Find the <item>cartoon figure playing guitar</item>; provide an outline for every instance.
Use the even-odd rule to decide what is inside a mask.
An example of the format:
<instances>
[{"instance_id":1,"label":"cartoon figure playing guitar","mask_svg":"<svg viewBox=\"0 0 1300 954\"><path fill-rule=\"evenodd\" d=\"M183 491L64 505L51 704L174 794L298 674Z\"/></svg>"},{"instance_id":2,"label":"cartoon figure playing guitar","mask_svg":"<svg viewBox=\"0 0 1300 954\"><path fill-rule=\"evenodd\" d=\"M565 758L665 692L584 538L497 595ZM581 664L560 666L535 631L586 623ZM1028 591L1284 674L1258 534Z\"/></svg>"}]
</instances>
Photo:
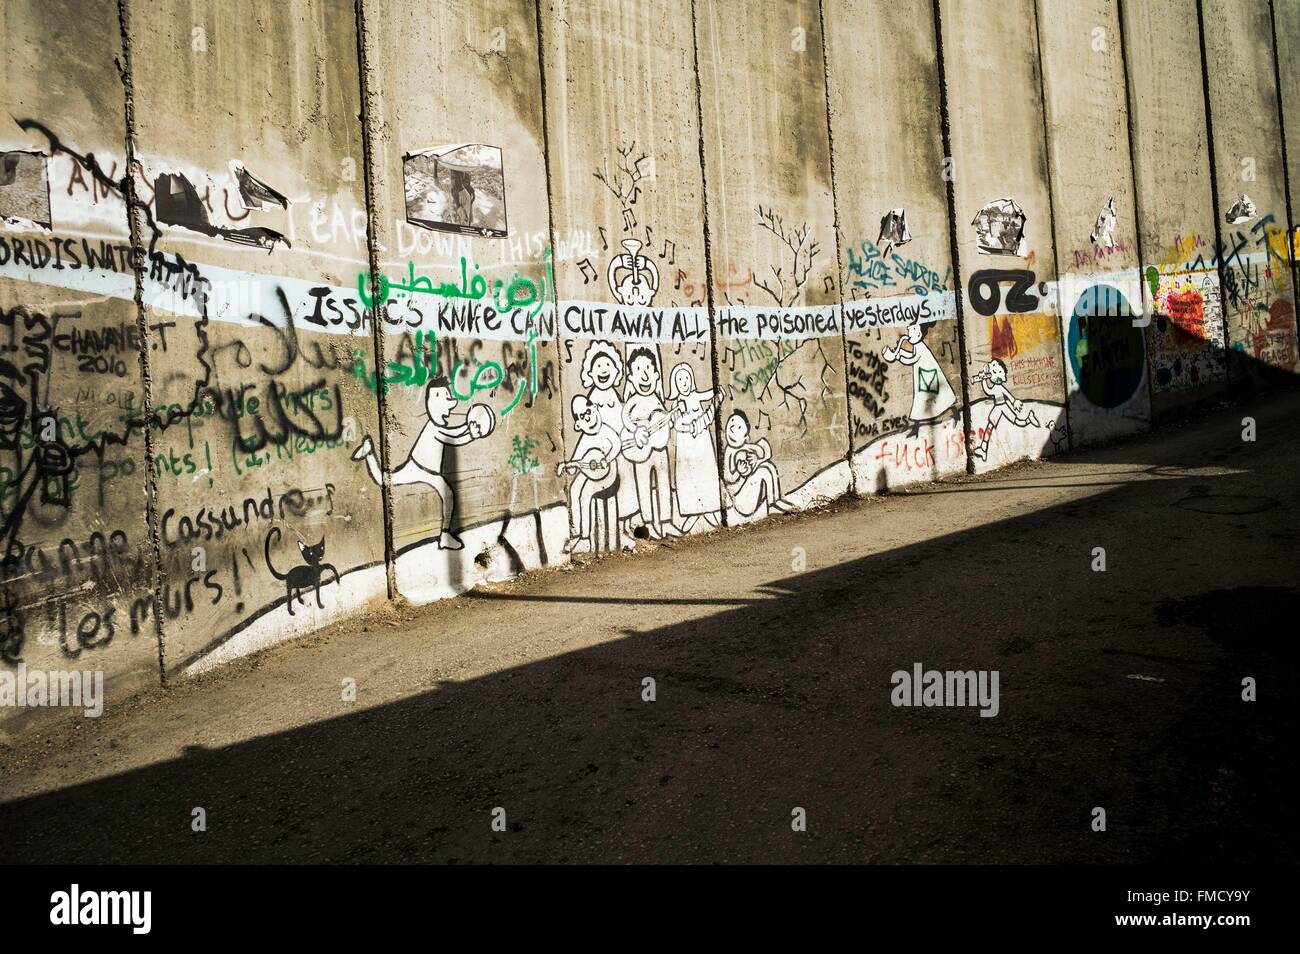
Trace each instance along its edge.
<instances>
[{"instance_id":1,"label":"cartoon figure playing guitar","mask_svg":"<svg viewBox=\"0 0 1300 954\"><path fill-rule=\"evenodd\" d=\"M624 457L632 462L634 479L642 517L653 539L662 538L665 527L676 532L672 519L672 502L667 449L673 418L667 411L664 404L657 356L650 348L642 346L633 350L627 359L628 378L623 411L624 432L622 450Z\"/></svg>"},{"instance_id":2,"label":"cartoon figure playing guitar","mask_svg":"<svg viewBox=\"0 0 1300 954\"><path fill-rule=\"evenodd\" d=\"M599 411L602 422L613 430L618 437L621 445L623 424L623 400L620 389L624 376L624 358L620 350L610 341L596 340L589 344L583 358L580 381L588 389L586 396ZM632 523L639 514L632 463L620 454L615 463L618 481L616 501L623 532L631 535Z\"/></svg>"},{"instance_id":3,"label":"cartoon figure playing guitar","mask_svg":"<svg viewBox=\"0 0 1300 954\"><path fill-rule=\"evenodd\" d=\"M557 476L575 475L569 490L570 515L576 515L576 531L563 546L564 553L588 552L592 549L591 536L591 507L594 496L612 485L617 476L612 464L621 449L617 433L601 419L599 408L584 395L574 396L571 406L575 429L580 435L571 458L557 464Z\"/></svg>"}]
</instances>

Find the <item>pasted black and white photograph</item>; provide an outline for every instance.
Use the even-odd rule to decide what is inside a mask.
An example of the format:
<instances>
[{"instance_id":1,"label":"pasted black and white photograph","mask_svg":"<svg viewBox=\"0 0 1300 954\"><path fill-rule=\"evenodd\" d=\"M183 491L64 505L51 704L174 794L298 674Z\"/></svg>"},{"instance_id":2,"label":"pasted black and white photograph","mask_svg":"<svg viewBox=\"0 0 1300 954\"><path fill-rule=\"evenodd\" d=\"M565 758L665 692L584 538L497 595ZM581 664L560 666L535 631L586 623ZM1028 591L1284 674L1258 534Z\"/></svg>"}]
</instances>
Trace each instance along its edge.
<instances>
[{"instance_id":1,"label":"pasted black and white photograph","mask_svg":"<svg viewBox=\"0 0 1300 954\"><path fill-rule=\"evenodd\" d=\"M39 153L13 151L0 153L0 217L6 225L20 227L27 225L33 228L51 229L50 197L45 156Z\"/></svg>"},{"instance_id":2,"label":"pasted black and white photograph","mask_svg":"<svg viewBox=\"0 0 1300 954\"><path fill-rule=\"evenodd\" d=\"M1295 645L1300 593L1300 0L0 0L0 837L6 942L46 951L30 931L246 944L248 930L335 945L433 924L457 871L430 880L407 866L853 866L856 905L822 904L847 928L871 919L934 941L1014 947L1058 937L1248 947L1290 923L1288 877L1300 862L1300 682ZM700 891L673 907L705 913Z\"/></svg>"},{"instance_id":3,"label":"pasted black and white photograph","mask_svg":"<svg viewBox=\"0 0 1300 954\"><path fill-rule=\"evenodd\" d=\"M428 229L503 238L507 235L505 182L501 149L489 145L470 144L448 146L411 152L402 158L407 221Z\"/></svg>"}]
</instances>

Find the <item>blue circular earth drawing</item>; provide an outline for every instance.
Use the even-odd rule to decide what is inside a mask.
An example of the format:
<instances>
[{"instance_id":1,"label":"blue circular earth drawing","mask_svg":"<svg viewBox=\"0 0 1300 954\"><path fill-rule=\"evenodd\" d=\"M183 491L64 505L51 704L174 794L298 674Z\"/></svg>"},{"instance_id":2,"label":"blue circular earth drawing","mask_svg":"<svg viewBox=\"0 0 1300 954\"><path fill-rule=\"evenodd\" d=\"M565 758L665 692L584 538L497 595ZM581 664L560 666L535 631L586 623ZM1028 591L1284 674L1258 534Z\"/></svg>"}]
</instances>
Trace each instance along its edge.
<instances>
[{"instance_id":1,"label":"blue circular earth drawing","mask_svg":"<svg viewBox=\"0 0 1300 954\"><path fill-rule=\"evenodd\" d=\"M1112 285L1098 284L1089 287L1078 297L1071 320L1067 346L1068 356L1081 392L1093 406L1108 409L1118 408L1131 399L1142 383L1145 370L1145 347L1143 329L1133 325L1134 315L1127 298Z\"/></svg>"}]
</instances>

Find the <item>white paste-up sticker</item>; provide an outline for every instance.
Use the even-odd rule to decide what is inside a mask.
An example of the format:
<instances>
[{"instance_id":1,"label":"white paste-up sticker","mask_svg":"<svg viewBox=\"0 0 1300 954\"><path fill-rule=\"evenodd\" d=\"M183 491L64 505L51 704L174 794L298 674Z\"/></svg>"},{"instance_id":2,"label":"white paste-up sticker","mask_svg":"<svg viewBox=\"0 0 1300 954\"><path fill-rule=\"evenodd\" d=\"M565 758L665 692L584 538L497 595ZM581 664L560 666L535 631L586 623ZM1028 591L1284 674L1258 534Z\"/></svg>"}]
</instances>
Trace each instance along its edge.
<instances>
[{"instance_id":1,"label":"white paste-up sticker","mask_svg":"<svg viewBox=\"0 0 1300 954\"><path fill-rule=\"evenodd\" d=\"M1249 220L1257 215L1257 208L1251 199L1243 193L1239 198L1228 210L1225 217L1229 224L1240 224Z\"/></svg>"},{"instance_id":2,"label":"white paste-up sticker","mask_svg":"<svg viewBox=\"0 0 1300 954\"><path fill-rule=\"evenodd\" d=\"M1019 206L1010 197L991 201L980 211L972 222L977 234L979 253L986 254L1012 255L1023 257L1028 253L1025 233L1026 216Z\"/></svg>"},{"instance_id":3,"label":"white paste-up sticker","mask_svg":"<svg viewBox=\"0 0 1300 954\"><path fill-rule=\"evenodd\" d=\"M912 237L907 226L904 208L897 208L889 211L881 220L881 228L876 244L883 249L900 246L910 241Z\"/></svg>"},{"instance_id":4,"label":"white paste-up sticker","mask_svg":"<svg viewBox=\"0 0 1300 954\"><path fill-rule=\"evenodd\" d=\"M1112 196L1102 208L1097 217L1094 229L1090 237L1092 242L1096 245L1107 250L1113 249L1117 243L1114 236L1117 220L1115 200Z\"/></svg>"}]
</instances>

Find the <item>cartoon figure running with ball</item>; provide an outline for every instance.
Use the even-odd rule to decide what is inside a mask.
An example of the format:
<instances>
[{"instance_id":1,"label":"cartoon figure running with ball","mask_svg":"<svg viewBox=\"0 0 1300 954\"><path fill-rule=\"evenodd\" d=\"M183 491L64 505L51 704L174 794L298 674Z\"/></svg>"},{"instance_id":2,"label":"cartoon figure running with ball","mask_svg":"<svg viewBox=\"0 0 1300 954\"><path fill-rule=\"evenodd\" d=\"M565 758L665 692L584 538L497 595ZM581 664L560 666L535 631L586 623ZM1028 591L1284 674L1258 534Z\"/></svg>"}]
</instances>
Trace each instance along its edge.
<instances>
[{"instance_id":1,"label":"cartoon figure running with ball","mask_svg":"<svg viewBox=\"0 0 1300 954\"><path fill-rule=\"evenodd\" d=\"M496 417L489 405L478 403L470 406L464 423L450 424L451 413L460 404L452 391L447 376L441 375L430 381L426 392L425 407L428 419L412 447L405 463L389 474L392 486L422 483L432 488L442 500L442 531L437 542L440 549L460 550L464 543L451 531L455 506L454 491L442 472L446 445L461 446L489 435L494 430ZM381 484L383 473L372 439L367 434L352 455L353 460L364 459L374 483Z\"/></svg>"}]
</instances>

